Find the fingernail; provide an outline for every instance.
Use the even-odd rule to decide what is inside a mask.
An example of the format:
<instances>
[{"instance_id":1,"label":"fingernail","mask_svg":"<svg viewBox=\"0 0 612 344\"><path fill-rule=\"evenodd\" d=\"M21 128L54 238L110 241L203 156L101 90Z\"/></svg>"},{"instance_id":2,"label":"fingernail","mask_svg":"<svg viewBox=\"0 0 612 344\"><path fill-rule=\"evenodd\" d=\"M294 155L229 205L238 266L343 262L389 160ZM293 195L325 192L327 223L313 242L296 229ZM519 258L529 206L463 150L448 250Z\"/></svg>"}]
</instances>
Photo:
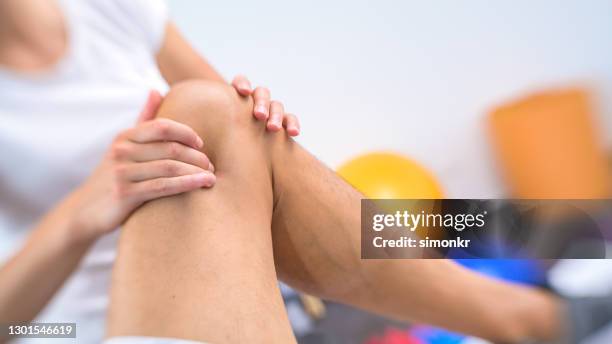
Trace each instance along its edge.
<instances>
[{"instance_id":1,"label":"fingernail","mask_svg":"<svg viewBox=\"0 0 612 344\"><path fill-rule=\"evenodd\" d=\"M299 129L297 127L293 126L289 126L289 128L287 130L291 135L296 136L299 134Z\"/></svg>"},{"instance_id":2,"label":"fingernail","mask_svg":"<svg viewBox=\"0 0 612 344\"><path fill-rule=\"evenodd\" d=\"M210 187L214 185L216 180L216 177L211 173L207 172L203 172L196 175L196 178L200 184L204 187Z\"/></svg>"},{"instance_id":3,"label":"fingernail","mask_svg":"<svg viewBox=\"0 0 612 344\"><path fill-rule=\"evenodd\" d=\"M204 143L203 144L203 140L198 136L197 135L197 140L196 145L197 143L197 148L202 148Z\"/></svg>"},{"instance_id":4,"label":"fingernail","mask_svg":"<svg viewBox=\"0 0 612 344\"><path fill-rule=\"evenodd\" d=\"M280 123L279 123L275 121L271 121L269 122L268 123L268 128L272 130L277 130L281 128Z\"/></svg>"},{"instance_id":5,"label":"fingernail","mask_svg":"<svg viewBox=\"0 0 612 344\"><path fill-rule=\"evenodd\" d=\"M256 112L266 116L267 118L267 109L263 104L262 106L261 104L256 106L255 111Z\"/></svg>"},{"instance_id":6,"label":"fingernail","mask_svg":"<svg viewBox=\"0 0 612 344\"><path fill-rule=\"evenodd\" d=\"M209 162L209 170L214 173L215 172L215 168L212 162Z\"/></svg>"}]
</instances>

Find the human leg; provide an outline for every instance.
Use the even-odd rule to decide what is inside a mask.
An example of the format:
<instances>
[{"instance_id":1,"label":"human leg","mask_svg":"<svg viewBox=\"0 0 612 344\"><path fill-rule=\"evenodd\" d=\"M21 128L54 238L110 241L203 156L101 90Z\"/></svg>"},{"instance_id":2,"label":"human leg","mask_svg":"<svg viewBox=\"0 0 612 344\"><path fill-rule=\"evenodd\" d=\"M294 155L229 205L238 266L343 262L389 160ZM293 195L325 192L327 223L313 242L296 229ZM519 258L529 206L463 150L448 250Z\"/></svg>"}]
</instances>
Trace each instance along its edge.
<instances>
[{"instance_id":1,"label":"human leg","mask_svg":"<svg viewBox=\"0 0 612 344\"><path fill-rule=\"evenodd\" d=\"M279 277L291 285L306 292L400 319L433 324L449 329L482 337L498 342L518 342L527 338L550 339L558 336L564 312L558 298L535 289L500 282L469 271L448 260L436 259L427 260L415 259L362 260L360 253L360 199L364 197L298 145L279 136L276 144L272 145L275 208L273 218L273 237L275 261Z\"/></svg>"},{"instance_id":2,"label":"human leg","mask_svg":"<svg viewBox=\"0 0 612 344\"><path fill-rule=\"evenodd\" d=\"M108 321L108 336L137 335L194 339L215 343L274 342L285 343L294 341L278 289L273 261L270 227L273 201L268 154L261 139L265 132L264 127L247 117L250 104L239 98L231 88L203 82L187 82L174 88L161 106L158 115L178 120L194 127L205 141L204 150L216 167L217 184L211 189L195 191L150 202L134 213L124 227L120 243L119 254L114 272L111 305Z\"/></svg>"}]
</instances>

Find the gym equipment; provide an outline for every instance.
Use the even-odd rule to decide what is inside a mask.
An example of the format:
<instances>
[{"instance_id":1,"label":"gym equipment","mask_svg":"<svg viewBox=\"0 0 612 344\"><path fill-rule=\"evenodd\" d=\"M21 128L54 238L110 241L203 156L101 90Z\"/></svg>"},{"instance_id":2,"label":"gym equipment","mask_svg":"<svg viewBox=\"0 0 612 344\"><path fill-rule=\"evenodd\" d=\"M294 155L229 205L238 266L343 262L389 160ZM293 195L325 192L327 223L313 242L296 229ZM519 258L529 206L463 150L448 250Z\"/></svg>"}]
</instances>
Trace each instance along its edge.
<instances>
[{"instance_id":1,"label":"gym equipment","mask_svg":"<svg viewBox=\"0 0 612 344\"><path fill-rule=\"evenodd\" d=\"M385 152L374 152L359 156L347 162L338 168L337 173L351 185L364 194L366 198L375 199L439 199L444 198L442 188L431 173L414 161L395 153ZM416 234L423 238L427 236L433 238L440 239L446 234L440 231L422 230ZM390 212L394 209L386 209Z\"/></svg>"},{"instance_id":2,"label":"gym equipment","mask_svg":"<svg viewBox=\"0 0 612 344\"><path fill-rule=\"evenodd\" d=\"M607 198L610 194L610 171L601 138L598 135L594 111L587 91L579 89L568 89L542 92L495 109L490 115L489 122L494 150L497 154L501 169L508 183L511 194L514 198L557 199L584 199Z\"/></svg>"},{"instance_id":3,"label":"gym equipment","mask_svg":"<svg viewBox=\"0 0 612 344\"><path fill-rule=\"evenodd\" d=\"M439 199L444 197L441 187L431 173L417 163L405 157L394 153L376 152L366 154L349 161L338 168L337 172L349 183L364 194L367 198L378 199Z\"/></svg>"},{"instance_id":4,"label":"gym equipment","mask_svg":"<svg viewBox=\"0 0 612 344\"><path fill-rule=\"evenodd\" d=\"M382 336L376 336L368 338L363 344L427 344L419 339L411 335L408 331L394 328L387 328Z\"/></svg>"},{"instance_id":5,"label":"gym equipment","mask_svg":"<svg viewBox=\"0 0 612 344\"><path fill-rule=\"evenodd\" d=\"M412 328L409 332L416 338L417 338L426 344L493 344L483 339L473 337L469 337L441 329L429 326L420 325Z\"/></svg>"},{"instance_id":6,"label":"gym equipment","mask_svg":"<svg viewBox=\"0 0 612 344\"><path fill-rule=\"evenodd\" d=\"M326 311L326 306L320 298L306 294L302 293L303 294L299 294L299 297L305 310L310 317L315 320L319 320L325 317Z\"/></svg>"},{"instance_id":7,"label":"gym equipment","mask_svg":"<svg viewBox=\"0 0 612 344\"><path fill-rule=\"evenodd\" d=\"M465 336L438 328L427 326L415 326L409 331L413 336L419 339L423 342L427 344L461 344L466 338Z\"/></svg>"}]
</instances>

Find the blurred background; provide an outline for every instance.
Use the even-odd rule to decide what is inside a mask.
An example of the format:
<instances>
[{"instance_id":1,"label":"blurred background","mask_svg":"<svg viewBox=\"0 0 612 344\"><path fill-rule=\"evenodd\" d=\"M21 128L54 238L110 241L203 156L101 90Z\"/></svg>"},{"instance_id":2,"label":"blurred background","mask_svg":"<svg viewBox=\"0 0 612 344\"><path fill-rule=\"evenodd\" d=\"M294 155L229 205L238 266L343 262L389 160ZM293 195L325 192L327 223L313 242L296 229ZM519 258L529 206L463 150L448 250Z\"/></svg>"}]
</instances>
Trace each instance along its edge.
<instances>
[{"instance_id":1,"label":"blurred background","mask_svg":"<svg viewBox=\"0 0 612 344\"><path fill-rule=\"evenodd\" d=\"M569 1L564 0L462 1L443 0L427 1L242 1L222 2L174 0L168 2L173 19L192 43L228 79L239 72L248 76L255 84L268 86L302 122L302 136L297 140L334 169L357 156L376 151L392 151L422 167L446 198L552 197L607 197L609 190L602 186L612 178L602 172L610 163L612 140L612 23L612 2L605 0ZM412 328L408 337L403 326L331 303L322 312L315 302L310 312L304 310L306 301L286 288L288 310L302 343L474 343L478 341L426 328ZM471 264L473 268L501 278L550 287L569 295L593 295L612 291L612 263L592 260L563 262L539 275L535 266ZM612 336L604 334L592 343L610 343ZM555 182L535 190L548 177ZM569 164L578 166L569 173L562 173ZM530 155L533 147L540 147L540 155ZM574 109L565 117L565 109Z\"/></svg>"},{"instance_id":2,"label":"blurred background","mask_svg":"<svg viewBox=\"0 0 612 344\"><path fill-rule=\"evenodd\" d=\"M602 135L608 144L612 142L612 45L610 38L612 2L605 0L488 1L484 0L384 1L240 1L222 2L174 0L168 2L172 17L192 43L229 79L235 74L244 73L256 84L268 86L276 97L284 102L288 110L299 115L304 129L299 141L326 163L334 167L359 154L374 150L393 150L415 159L435 174L450 198L494 198L504 195L504 187L496 173L483 127L483 119L492 108L535 91L578 83L593 85L598 93L598 105L608 110L600 118Z\"/></svg>"}]
</instances>

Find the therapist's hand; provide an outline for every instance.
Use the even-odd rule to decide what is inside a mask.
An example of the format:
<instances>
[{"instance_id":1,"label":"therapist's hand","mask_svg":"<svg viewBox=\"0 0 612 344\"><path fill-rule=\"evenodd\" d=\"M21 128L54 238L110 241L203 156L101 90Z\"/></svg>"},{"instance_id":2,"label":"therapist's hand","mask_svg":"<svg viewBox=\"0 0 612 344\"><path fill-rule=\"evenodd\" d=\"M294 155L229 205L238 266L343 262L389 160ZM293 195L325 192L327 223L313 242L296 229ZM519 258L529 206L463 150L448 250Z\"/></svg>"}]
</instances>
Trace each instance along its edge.
<instances>
[{"instance_id":1,"label":"therapist's hand","mask_svg":"<svg viewBox=\"0 0 612 344\"><path fill-rule=\"evenodd\" d=\"M232 85L238 92L241 96L252 96L254 101L254 107L253 116L259 120L267 121L266 128L270 131L278 131L284 128L289 136L297 136L300 132L300 125L296 116L285 112L283 104L279 101L271 100L271 95L269 90L264 87L258 87L253 90L250 82L245 76L239 75L234 78Z\"/></svg>"},{"instance_id":2,"label":"therapist's hand","mask_svg":"<svg viewBox=\"0 0 612 344\"><path fill-rule=\"evenodd\" d=\"M85 239L93 239L116 228L123 223L132 212L146 201L182 193L196 189L212 187L215 183L214 168L205 154L198 150L203 147L203 142L193 129L183 124L167 119L154 119L158 107L161 102L161 96L156 92L152 92L135 126L120 133L114 141L99 166L91 176L72 196L74 204L78 204L79 210L75 216L78 223L79 237Z\"/></svg>"}]
</instances>

